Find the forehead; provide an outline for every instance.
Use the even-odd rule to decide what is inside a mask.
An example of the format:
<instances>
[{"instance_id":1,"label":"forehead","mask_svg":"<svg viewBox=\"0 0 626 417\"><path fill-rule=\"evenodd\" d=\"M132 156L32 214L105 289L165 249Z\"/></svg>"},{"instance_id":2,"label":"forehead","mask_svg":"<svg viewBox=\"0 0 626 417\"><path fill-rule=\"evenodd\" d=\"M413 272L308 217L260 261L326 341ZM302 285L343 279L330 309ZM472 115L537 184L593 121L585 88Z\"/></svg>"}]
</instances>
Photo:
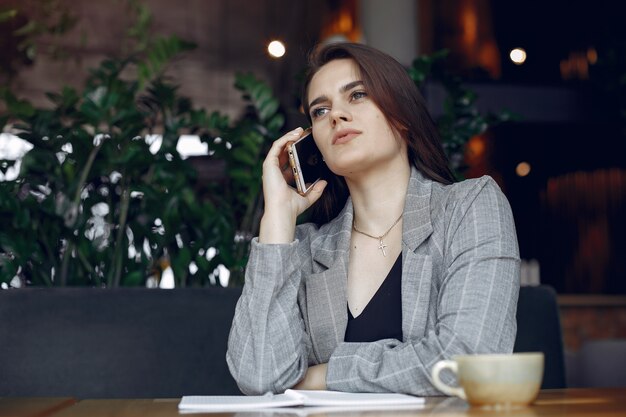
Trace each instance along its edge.
<instances>
[{"instance_id":1,"label":"forehead","mask_svg":"<svg viewBox=\"0 0 626 417\"><path fill-rule=\"evenodd\" d=\"M324 65L315 73L310 82L308 92L308 99L310 100L322 95L327 95L338 91L347 84L353 81L361 79L357 64L352 59L347 58L343 59L336 59Z\"/></svg>"}]
</instances>

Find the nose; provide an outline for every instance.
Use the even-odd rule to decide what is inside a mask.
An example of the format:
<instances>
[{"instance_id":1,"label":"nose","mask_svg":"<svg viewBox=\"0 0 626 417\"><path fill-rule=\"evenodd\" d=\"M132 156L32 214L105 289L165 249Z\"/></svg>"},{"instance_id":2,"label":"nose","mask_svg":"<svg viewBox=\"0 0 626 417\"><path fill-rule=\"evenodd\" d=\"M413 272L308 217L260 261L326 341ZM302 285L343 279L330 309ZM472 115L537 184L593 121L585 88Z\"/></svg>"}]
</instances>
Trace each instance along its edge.
<instances>
[{"instance_id":1,"label":"nose","mask_svg":"<svg viewBox=\"0 0 626 417\"><path fill-rule=\"evenodd\" d=\"M344 122L351 121L352 117L350 112L342 106L333 106L330 113L331 124L333 128L339 123Z\"/></svg>"}]
</instances>

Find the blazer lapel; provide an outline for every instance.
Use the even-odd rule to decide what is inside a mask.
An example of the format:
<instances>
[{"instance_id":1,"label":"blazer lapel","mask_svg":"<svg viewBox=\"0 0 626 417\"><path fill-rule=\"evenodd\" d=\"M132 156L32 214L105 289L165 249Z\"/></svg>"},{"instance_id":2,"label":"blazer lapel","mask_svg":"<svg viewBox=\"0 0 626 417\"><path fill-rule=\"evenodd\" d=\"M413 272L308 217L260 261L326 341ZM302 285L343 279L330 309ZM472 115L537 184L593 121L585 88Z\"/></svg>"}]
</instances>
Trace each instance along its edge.
<instances>
[{"instance_id":1,"label":"blazer lapel","mask_svg":"<svg viewBox=\"0 0 626 417\"><path fill-rule=\"evenodd\" d=\"M307 309L310 335L316 357L320 363L326 363L337 346L343 342L347 325L347 282L349 255L349 247L353 213L351 200L348 199L347 204L337 218L328 224L328 228L311 244L313 261L327 269L319 273L313 274L305 280Z\"/></svg>"},{"instance_id":2,"label":"blazer lapel","mask_svg":"<svg viewBox=\"0 0 626 417\"><path fill-rule=\"evenodd\" d=\"M431 203L432 180L425 179L417 169L413 167L410 178L405 203L403 225L403 242L410 251L415 252L419 246L432 234L433 230L431 219Z\"/></svg>"},{"instance_id":3,"label":"blazer lapel","mask_svg":"<svg viewBox=\"0 0 626 417\"><path fill-rule=\"evenodd\" d=\"M413 167L407 191L403 223L403 256L402 279L402 328L405 341L412 339L418 339L424 336L427 320L432 276L432 261L430 256L418 253L418 248L433 232L431 220L431 208L430 204L432 187L432 181L425 178Z\"/></svg>"}]
</instances>

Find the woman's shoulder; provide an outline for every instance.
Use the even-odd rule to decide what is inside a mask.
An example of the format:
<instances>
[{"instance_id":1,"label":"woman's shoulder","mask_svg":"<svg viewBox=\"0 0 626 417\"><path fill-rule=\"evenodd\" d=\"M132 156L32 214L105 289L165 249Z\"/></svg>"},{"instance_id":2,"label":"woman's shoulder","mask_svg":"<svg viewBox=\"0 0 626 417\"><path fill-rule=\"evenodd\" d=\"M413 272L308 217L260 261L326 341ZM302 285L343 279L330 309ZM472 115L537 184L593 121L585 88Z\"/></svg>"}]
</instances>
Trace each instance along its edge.
<instances>
[{"instance_id":1,"label":"woman's shoulder","mask_svg":"<svg viewBox=\"0 0 626 417\"><path fill-rule=\"evenodd\" d=\"M487 175L477 178L468 179L448 185L437 183L433 186L433 190L431 198L431 206L434 218L443 215L448 218L461 217L470 210L489 216L493 214L510 212L510 206L506 197L497 183L492 177Z\"/></svg>"},{"instance_id":2,"label":"woman's shoulder","mask_svg":"<svg viewBox=\"0 0 626 417\"><path fill-rule=\"evenodd\" d=\"M501 193L502 191L496 181L490 175L483 175L482 177L474 178L470 178L450 184L435 183L434 189L441 195L454 200L462 200L476 196L482 193Z\"/></svg>"}]
</instances>

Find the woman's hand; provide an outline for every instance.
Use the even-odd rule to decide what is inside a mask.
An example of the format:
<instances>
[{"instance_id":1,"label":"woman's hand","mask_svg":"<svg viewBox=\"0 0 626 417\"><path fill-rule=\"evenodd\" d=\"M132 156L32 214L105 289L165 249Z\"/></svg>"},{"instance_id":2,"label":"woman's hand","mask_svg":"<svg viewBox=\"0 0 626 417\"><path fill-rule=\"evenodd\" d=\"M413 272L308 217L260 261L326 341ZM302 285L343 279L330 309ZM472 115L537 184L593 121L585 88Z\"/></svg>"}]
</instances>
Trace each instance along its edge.
<instances>
[{"instance_id":1,"label":"woman's hand","mask_svg":"<svg viewBox=\"0 0 626 417\"><path fill-rule=\"evenodd\" d=\"M327 364L325 363L323 364L315 365L308 368L305 378L293 387L294 389L307 390L326 390L326 384Z\"/></svg>"},{"instance_id":2,"label":"woman's hand","mask_svg":"<svg viewBox=\"0 0 626 417\"><path fill-rule=\"evenodd\" d=\"M275 140L263 163L263 189L265 205L265 211L260 225L259 242L264 243L289 243L293 241L297 216L303 212L319 199L327 183L323 180L318 182L307 195L302 196L292 187L287 183L293 178L286 150L286 145L297 140L303 132L302 128L298 128Z\"/></svg>"}]
</instances>

